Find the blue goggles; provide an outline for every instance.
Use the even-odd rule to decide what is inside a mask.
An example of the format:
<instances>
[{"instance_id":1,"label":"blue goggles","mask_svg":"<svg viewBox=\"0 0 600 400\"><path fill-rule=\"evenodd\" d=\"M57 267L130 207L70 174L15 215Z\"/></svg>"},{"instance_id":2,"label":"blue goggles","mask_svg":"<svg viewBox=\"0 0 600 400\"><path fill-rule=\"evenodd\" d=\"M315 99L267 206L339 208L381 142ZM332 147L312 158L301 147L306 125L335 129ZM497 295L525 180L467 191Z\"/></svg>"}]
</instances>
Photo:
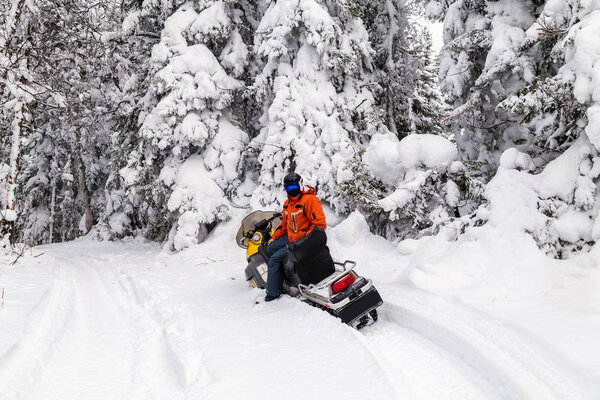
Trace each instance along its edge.
<instances>
[{"instance_id":1,"label":"blue goggles","mask_svg":"<svg viewBox=\"0 0 600 400\"><path fill-rule=\"evenodd\" d=\"M298 183L292 183L290 184L284 185L286 192L299 191L300 189L300 184Z\"/></svg>"}]
</instances>

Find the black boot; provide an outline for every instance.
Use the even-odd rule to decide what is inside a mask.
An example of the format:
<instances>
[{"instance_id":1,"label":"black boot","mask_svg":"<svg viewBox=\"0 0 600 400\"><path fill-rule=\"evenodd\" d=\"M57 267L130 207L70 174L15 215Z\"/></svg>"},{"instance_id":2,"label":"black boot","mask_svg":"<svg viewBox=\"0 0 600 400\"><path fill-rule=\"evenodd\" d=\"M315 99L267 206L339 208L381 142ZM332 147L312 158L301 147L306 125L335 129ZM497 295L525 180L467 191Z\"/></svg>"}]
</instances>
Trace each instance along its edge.
<instances>
[{"instance_id":1,"label":"black boot","mask_svg":"<svg viewBox=\"0 0 600 400\"><path fill-rule=\"evenodd\" d=\"M266 295L264 299L266 301L264 302L269 302L277 299L281 296L279 295L276 296Z\"/></svg>"}]
</instances>

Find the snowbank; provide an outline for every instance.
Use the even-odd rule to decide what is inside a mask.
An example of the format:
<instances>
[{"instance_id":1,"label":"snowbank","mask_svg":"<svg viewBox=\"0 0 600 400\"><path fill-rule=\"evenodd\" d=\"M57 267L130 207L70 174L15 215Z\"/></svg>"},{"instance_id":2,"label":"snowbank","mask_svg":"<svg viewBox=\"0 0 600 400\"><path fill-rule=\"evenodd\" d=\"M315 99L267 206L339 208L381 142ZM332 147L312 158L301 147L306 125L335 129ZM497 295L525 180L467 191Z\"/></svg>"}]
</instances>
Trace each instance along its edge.
<instances>
[{"instance_id":1,"label":"snowbank","mask_svg":"<svg viewBox=\"0 0 600 400\"><path fill-rule=\"evenodd\" d=\"M169 211L178 211L180 216L175 227L176 231L172 239L173 246L177 251L186 248L202 239L199 231L202 225L225 219L229 206L222 190L211 177L204 164L203 157L196 155L187 159L179 168L177 180L168 203Z\"/></svg>"},{"instance_id":2,"label":"snowbank","mask_svg":"<svg viewBox=\"0 0 600 400\"><path fill-rule=\"evenodd\" d=\"M397 275L397 283L404 283L467 305L506 322L534 338L556 360L561 360L590 384L600 378L600 365L592 354L600 351L596 341L587 333L600 331L600 274L597 261L600 245L589 246L585 244L597 239L598 206L593 201L596 186L593 182L599 175L599 160L590 156L594 152L589 141L583 136L566 152L547 166L544 171L536 175L530 172L533 168L532 159L514 149L507 150L501 157L501 167L485 189L489 205L477 213L489 222L481 227L467 227L463 235L447 234L457 227L445 227L437 236L399 242L397 248L395 262L402 265L403 272ZM586 246L589 252L569 253ZM551 250L556 248L563 248L557 253ZM567 260L559 260L560 257L571 257Z\"/></svg>"}]
</instances>

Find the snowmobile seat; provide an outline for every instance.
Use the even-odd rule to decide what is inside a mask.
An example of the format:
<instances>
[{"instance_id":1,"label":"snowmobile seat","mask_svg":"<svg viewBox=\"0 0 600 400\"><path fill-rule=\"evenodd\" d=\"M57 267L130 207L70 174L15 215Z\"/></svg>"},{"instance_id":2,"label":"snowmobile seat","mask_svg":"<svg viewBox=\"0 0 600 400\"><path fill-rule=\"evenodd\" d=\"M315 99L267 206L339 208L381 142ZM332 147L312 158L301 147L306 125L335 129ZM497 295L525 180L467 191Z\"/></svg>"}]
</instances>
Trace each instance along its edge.
<instances>
[{"instance_id":1,"label":"snowmobile seat","mask_svg":"<svg viewBox=\"0 0 600 400\"><path fill-rule=\"evenodd\" d=\"M334 263L327 246L326 246L320 250L311 258L301 262L295 263L295 270L302 284L315 284L323 280L335 272L335 268Z\"/></svg>"},{"instance_id":2,"label":"snowmobile seat","mask_svg":"<svg viewBox=\"0 0 600 400\"><path fill-rule=\"evenodd\" d=\"M287 245L289 257L295 263L303 262L308 260L315 256L320 250L326 247L327 241L326 232L320 227L316 227L313 231L303 238Z\"/></svg>"},{"instance_id":3,"label":"snowmobile seat","mask_svg":"<svg viewBox=\"0 0 600 400\"><path fill-rule=\"evenodd\" d=\"M304 238L295 242L288 244L288 259L284 264L284 268L291 281L290 283L296 287L298 283L309 284L315 284L321 281L335 272L335 267L327 245L326 247L327 240L325 231L321 228L317 227L308 235Z\"/></svg>"}]
</instances>

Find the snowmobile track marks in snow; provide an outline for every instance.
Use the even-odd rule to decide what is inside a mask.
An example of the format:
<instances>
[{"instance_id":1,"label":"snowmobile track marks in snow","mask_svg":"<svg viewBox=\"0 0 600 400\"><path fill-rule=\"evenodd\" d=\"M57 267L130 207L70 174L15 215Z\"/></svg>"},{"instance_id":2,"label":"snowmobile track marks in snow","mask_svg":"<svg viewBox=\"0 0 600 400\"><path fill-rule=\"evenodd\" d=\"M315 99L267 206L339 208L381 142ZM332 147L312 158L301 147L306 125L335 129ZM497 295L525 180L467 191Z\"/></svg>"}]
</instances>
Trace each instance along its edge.
<instances>
[{"instance_id":1,"label":"snowmobile track marks in snow","mask_svg":"<svg viewBox=\"0 0 600 400\"><path fill-rule=\"evenodd\" d=\"M410 289L386 296L390 319L396 320L399 324L415 331L427 338L473 367L496 388L501 398L512 399L532 399L581 400L598 398L583 391L584 383L578 383L579 378L555 363L548 362L549 358L541 355L522 336L514 332L508 327L475 310L465 309L449 304L442 299L414 289Z\"/></svg>"},{"instance_id":2,"label":"snowmobile track marks in snow","mask_svg":"<svg viewBox=\"0 0 600 400\"><path fill-rule=\"evenodd\" d=\"M200 330L190 312L173 298L169 296L167 288L152 288L143 280L135 279L125 272L126 264L116 263L117 267L103 267L110 272L104 277L106 288L112 288L115 296L119 301L138 322L143 321L144 327L141 342L157 347L164 356L161 368L168 368L176 379L175 383L182 395L190 395L199 396L202 389L208 381L208 374L207 369L203 362L203 354L201 344ZM140 353L146 352L146 344L140 347ZM116 289L110 282L117 282Z\"/></svg>"},{"instance_id":3,"label":"snowmobile track marks in snow","mask_svg":"<svg viewBox=\"0 0 600 400\"><path fill-rule=\"evenodd\" d=\"M161 290L156 294L125 273L123 263L115 257L67 256L60 248L52 261L55 266L53 280L32 310L27 320L24 335L0 359L0 396L1 400L83 398L104 400L126 398L133 400L201 398L208 380L201 347L200 330L185 308L168 296L168 291Z\"/></svg>"},{"instance_id":4,"label":"snowmobile track marks in snow","mask_svg":"<svg viewBox=\"0 0 600 400\"><path fill-rule=\"evenodd\" d=\"M73 282L65 268L58 266L53 267L55 277L52 283L42 296L29 314L22 339L11 347L0 359L0 393L7 399L14 399L28 397L34 385L44 373L44 367L53 356L62 342L65 331L69 326L69 321L73 312L73 305L71 301L74 291Z\"/></svg>"},{"instance_id":5,"label":"snowmobile track marks in snow","mask_svg":"<svg viewBox=\"0 0 600 400\"><path fill-rule=\"evenodd\" d=\"M403 326L392 317L388 316L389 311L386 304L381 311L379 324L366 328L362 332L373 347L377 348L382 356L387 362L389 373L394 373L396 381L400 378L404 381L409 382L412 393L407 398L414 400L421 399L425 400L436 398L463 400L490 400L495 398L493 389L488 382L480 378L474 370L462 361L422 335Z\"/></svg>"}]
</instances>

